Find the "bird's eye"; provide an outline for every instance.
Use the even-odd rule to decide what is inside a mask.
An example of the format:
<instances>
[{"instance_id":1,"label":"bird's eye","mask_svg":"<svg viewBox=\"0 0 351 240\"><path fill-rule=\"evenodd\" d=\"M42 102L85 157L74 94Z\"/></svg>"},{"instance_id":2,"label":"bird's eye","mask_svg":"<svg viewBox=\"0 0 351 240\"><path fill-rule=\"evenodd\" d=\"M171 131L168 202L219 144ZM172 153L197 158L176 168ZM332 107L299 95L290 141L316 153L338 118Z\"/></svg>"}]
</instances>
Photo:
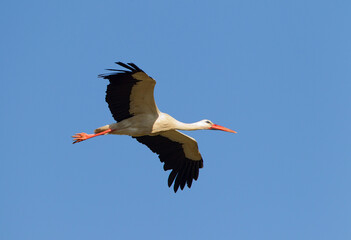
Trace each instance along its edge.
<instances>
[{"instance_id":1,"label":"bird's eye","mask_svg":"<svg viewBox=\"0 0 351 240\"><path fill-rule=\"evenodd\" d=\"M207 119L206 123L210 124L212 123L208 120Z\"/></svg>"}]
</instances>

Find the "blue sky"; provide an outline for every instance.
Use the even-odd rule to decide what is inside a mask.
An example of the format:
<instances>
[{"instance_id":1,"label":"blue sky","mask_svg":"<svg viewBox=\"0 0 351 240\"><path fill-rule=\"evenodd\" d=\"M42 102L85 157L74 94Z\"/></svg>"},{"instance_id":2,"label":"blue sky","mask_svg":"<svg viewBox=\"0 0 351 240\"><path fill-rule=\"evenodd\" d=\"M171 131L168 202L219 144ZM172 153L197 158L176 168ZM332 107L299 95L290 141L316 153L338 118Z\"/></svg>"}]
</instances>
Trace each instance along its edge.
<instances>
[{"instance_id":1,"label":"blue sky","mask_svg":"<svg viewBox=\"0 0 351 240\"><path fill-rule=\"evenodd\" d=\"M280 239L351 239L351 233L351 162L351 94L351 56L351 1L160 1L35 1L3 1L0 5L1 116L0 205L0 239L12 240L99 239ZM95 128L114 122L104 100L107 81L96 76L115 66L114 61L133 62L157 80L155 97L160 109L185 122L194 122L205 118L237 131L237 135L215 131L199 131L187 133L197 139L204 161L199 178L190 189L174 193L167 185L168 172L164 172L157 156L144 146L127 136L107 136L72 145L70 136L77 132L92 132Z\"/></svg>"}]
</instances>

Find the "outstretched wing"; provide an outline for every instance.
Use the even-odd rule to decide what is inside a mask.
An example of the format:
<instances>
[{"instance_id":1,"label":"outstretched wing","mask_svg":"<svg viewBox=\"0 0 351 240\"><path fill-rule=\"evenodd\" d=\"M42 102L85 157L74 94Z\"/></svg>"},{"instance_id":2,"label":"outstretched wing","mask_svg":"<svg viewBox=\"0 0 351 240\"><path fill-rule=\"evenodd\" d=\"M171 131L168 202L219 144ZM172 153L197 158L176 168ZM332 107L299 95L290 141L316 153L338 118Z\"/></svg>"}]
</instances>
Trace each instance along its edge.
<instances>
[{"instance_id":1,"label":"outstretched wing","mask_svg":"<svg viewBox=\"0 0 351 240\"><path fill-rule=\"evenodd\" d=\"M142 70L134 64L132 63L125 64L121 62L117 62L115 63L127 69L127 70L106 69L117 72L98 75L102 78L107 79L111 82L107 87L106 96L106 101L114 118L118 122L136 115L145 113L150 114L158 114L159 111L155 103L154 96L154 88L156 81L150 77Z\"/></svg>"},{"instance_id":2,"label":"outstretched wing","mask_svg":"<svg viewBox=\"0 0 351 240\"><path fill-rule=\"evenodd\" d=\"M203 160L199 152L196 140L176 130L172 130L163 132L155 136L149 136L135 137L139 142L144 144L149 147L150 150L158 154L160 161L164 163L164 171L171 170L168 180L168 186L170 187L174 181L174 192L177 192L179 186L183 190L186 184L190 189L193 179L197 181L199 173L199 169L203 167Z\"/></svg>"}]
</instances>

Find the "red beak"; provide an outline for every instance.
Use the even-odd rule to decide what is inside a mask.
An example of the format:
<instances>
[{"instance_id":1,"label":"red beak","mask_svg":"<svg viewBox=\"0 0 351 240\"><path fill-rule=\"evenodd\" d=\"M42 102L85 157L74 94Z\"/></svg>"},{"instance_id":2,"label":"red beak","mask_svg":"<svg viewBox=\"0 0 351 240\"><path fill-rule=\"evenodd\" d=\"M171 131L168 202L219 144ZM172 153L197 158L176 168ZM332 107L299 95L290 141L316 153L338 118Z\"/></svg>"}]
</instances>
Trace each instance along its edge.
<instances>
[{"instance_id":1,"label":"red beak","mask_svg":"<svg viewBox=\"0 0 351 240\"><path fill-rule=\"evenodd\" d=\"M220 130L229 132L233 133L237 133L237 132L232 130L216 124L213 124L211 128L209 129L212 130Z\"/></svg>"}]
</instances>

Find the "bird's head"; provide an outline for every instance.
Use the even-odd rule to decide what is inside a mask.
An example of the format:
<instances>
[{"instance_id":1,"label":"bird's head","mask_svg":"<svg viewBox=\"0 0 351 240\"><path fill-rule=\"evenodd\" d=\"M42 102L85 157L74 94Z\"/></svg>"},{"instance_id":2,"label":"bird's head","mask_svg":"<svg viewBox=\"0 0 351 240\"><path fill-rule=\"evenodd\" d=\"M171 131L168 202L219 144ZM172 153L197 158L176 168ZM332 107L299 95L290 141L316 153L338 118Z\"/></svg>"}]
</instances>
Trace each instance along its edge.
<instances>
[{"instance_id":1,"label":"bird's head","mask_svg":"<svg viewBox=\"0 0 351 240\"><path fill-rule=\"evenodd\" d=\"M237 132L222 126L215 124L209 120L205 119L200 121L201 125L205 128L203 129L216 130L220 130L229 132L233 133L237 133Z\"/></svg>"}]
</instances>

